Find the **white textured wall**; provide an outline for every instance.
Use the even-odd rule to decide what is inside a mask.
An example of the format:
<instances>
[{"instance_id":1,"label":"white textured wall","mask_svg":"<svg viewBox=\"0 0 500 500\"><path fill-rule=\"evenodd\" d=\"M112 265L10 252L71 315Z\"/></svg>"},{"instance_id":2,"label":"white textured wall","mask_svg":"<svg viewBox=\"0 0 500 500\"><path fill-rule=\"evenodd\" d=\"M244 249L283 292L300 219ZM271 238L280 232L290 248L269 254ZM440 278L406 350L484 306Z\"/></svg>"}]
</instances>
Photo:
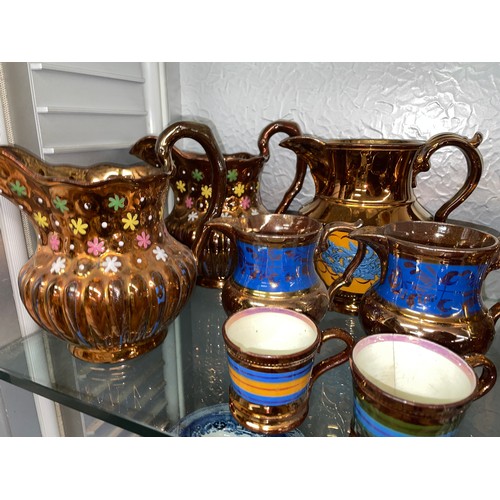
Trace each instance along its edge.
<instances>
[{"instance_id":1,"label":"white textured wall","mask_svg":"<svg viewBox=\"0 0 500 500\"><path fill-rule=\"evenodd\" d=\"M500 231L500 92L500 63L359 63L180 63L182 117L203 121L211 125L219 138L221 148L226 153L244 151L257 153L257 137L264 126L275 119L296 120L304 133L315 135L324 139L368 137L375 138L426 139L437 133L452 132L470 137L479 130L485 137L480 149L484 159L484 170L479 186L470 198L451 214L450 218L472 222ZM433 212L457 191L465 177L465 162L460 152L444 149L434 155L430 172L419 175L416 193L423 205ZM264 202L271 209L277 205L276 192L284 192L293 175L291 171L294 155L276 146L283 135L272 142L271 158L262 176L262 194ZM313 197L314 188L309 177L293 208L296 208Z\"/></svg>"}]
</instances>

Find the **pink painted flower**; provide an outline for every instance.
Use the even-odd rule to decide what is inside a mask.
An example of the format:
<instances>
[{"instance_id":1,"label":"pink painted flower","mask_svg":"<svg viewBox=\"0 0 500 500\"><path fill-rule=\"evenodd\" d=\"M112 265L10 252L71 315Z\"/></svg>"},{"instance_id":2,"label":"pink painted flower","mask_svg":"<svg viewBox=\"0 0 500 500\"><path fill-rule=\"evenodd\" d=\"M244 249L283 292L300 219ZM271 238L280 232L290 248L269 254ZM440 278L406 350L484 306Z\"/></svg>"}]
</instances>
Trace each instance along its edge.
<instances>
[{"instance_id":1,"label":"pink painted flower","mask_svg":"<svg viewBox=\"0 0 500 500\"><path fill-rule=\"evenodd\" d=\"M245 210L249 208L251 203L250 197L246 196L242 198L240 202L241 207Z\"/></svg>"},{"instance_id":2,"label":"pink painted flower","mask_svg":"<svg viewBox=\"0 0 500 500\"><path fill-rule=\"evenodd\" d=\"M147 247L151 245L151 242L150 235L143 231L141 234L136 237L139 247L143 247L144 249L149 248Z\"/></svg>"},{"instance_id":3,"label":"pink painted flower","mask_svg":"<svg viewBox=\"0 0 500 500\"><path fill-rule=\"evenodd\" d=\"M193 200L190 196L186 197L185 202L186 207L190 209L191 207L192 209L193 204Z\"/></svg>"},{"instance_id":4,"label":"pink painted flower","mask_svg":"<svg viewBox=\"0 0 500 500\"><path fill-rule=\"evenodd\" d=\"M50 246L53 251L58 251L59 249L60 243L60 239L57 234L54 234L54 233L49 236L49 244Z\"/></svg>"},{"instance_id":5,"label":"pink painted flower","mask_svg":"<svg viewBox=\"0 0 500 500\"><path fill-rule=\"evenodd\" d=\"M94 239L87 242L88 248L87 252L92 255L97 256L101 254L104 250L104 241L99 241L98 237L94 237Z\"/></svg>"}]
</instances>

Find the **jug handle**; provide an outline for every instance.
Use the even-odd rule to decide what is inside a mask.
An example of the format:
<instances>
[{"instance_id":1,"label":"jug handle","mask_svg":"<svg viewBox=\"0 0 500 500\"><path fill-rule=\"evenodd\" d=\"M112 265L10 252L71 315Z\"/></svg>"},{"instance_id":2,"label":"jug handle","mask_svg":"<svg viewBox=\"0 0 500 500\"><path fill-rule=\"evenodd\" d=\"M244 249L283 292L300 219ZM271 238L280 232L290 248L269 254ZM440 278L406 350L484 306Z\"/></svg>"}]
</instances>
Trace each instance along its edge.
<instances>
[{"instance_id":1,"label":"jug handle","mask_svg":"<svg viewBox=\"0 0 500 500\"><path fill-rule=\"evenodd\" d=\"M207 244L210 233L215 230L224 234L235 243L237 238L237 233L234 225L239 223L239 219L232 217L219 217L209 220L202 226L200 235L194 243L192 251L196 260L199 261L203 251Z\"/></svg>"},{"instance_id":2,"label":"jug handle","mask_svg":"<svg viewBox=\"0 0 500 500\"><path fill-rule=\"evenodd\" d=\"M171 150L176 142L182 138L189 138L195 140L202 146L206 153L211 165L213 165L212 194L209 207L204 217L200 222L202 228L204 222L220 215L222 210L225 199L226 187L226 167L224 158L218 146L215 138L212 132L208 126L201 123L189 121L179 121L169 126L158 136L155 147L157 157L161 161L163 170L169 175L172 175L174 171L174 164L171 157ZM199 238L195 230L194 241Z\"/></svg>"},{"instance_id":3,"label":"jug handle","mask_svg":"<svg viewBox=\"0 0 500 500\"><path fill-rule=\"evenodd\" d=\"M354 338L348 333L342 329L334 327L321 332L321 342L318 348L318 353L320 350L322 345L328 340L335 339L343 341L347 346L342 351L319 362L313 367L309 388L311 388L318 377L327 371L346 362L349 358L355 343Z\"/></svg>"},{"instance_id":4,"label":"jug handle","mask_svg":"<svg viewBox=\"0 0 500 500\"><path fill-rule=\"evenodd\" d=\"M413 164L412 183L413 187L416 187L416 176L422 172L428 171L430 167L430 157L439 149L450 146L459 148L464 155L467 163L467 177L464 183L457 193L437 210L434 216L434 220L438 222L445 222L451 212L454 210L468 198L477 186L482 174L483 163L482 156L477 148L481 143L484 137L478 132L470 139L451 133L438 134L432 137L420 148Z\"/></svg>"},{"instance_id":5,"label":"jug handle","mask_svg":"<svg viewBox=\"0 0 500 500\"><path fill-rule=\"evenodd\" d=\"M354 272L361 263L364 258L366 251L366 246L364 242L358 242L358 247L355 255L345 269L342 275L332 282L328 288L328 293L330 304L331 304L337 292L345 286L349 286L352 281ZM335 231L341 231L346 232L349 234L356 229L362 228L363 221L360 219L354 223L342 222L332 222L324 225L322 233L315 252L320 255L327 247L328 236Z\"/></svg>"},{"instance_id":6,"label":"jug handle","mask_svg":"<svg viewBox=\"0 0 500 500\"><path fill-rule=\"evenodd\" d=\"M302 135L299 127L294 121L281 120L277 120L263 129L258 140L258 145L260 153L263 157L266 163L270 157L270 152L269 143L272 136L278 133L285 133L290 137ZM285 212L302 188L307 170L307 162L302 158L298 156L297 158L295 176L291 185L283 197L274 213L280 214Z\"/></svg>"},{"instance_id":7,"label":"jug handle","mask_svg":"<svg viewBox=\"0 0 500 500\"><path fill-rule=\"evenodd\" d=\"M482 371L478 379L478 384L476 392L473 399L476 400L489 392L495 384L497 377L497 371L494 363L489 358L482 354L468 354L463 356L463 358L471 368L482 367Z\"/></svg>"},{"instance_id":8,"label":"jug handle","mask_svg":"<svg viewBox=\"0 0 500 500\"><path fill-rule=\"evenodd\" d=\"M494 305L489 308L488 313L492 318L493 322L495 325L500 317L500 302L496 302ZM496 258L492 265L488 268L487 274L492 271L500 269L500 249L497 253Z\"/></svg>"}]
</instances>

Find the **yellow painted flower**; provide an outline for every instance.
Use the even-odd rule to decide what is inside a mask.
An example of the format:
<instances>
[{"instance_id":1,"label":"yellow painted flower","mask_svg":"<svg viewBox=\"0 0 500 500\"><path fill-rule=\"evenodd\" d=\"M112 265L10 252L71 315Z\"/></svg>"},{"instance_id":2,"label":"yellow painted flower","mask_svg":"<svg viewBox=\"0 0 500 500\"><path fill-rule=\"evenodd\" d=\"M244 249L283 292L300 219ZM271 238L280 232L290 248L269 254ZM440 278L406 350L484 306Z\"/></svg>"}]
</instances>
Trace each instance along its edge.
<instances>
[{"instance_id":1,"label":"yellow painted flower","mask_svg":"<svg viewBox=\"0 0 500 500\"><path fill-rule=\"evenodd\" d=\"M71 227L75 235L82 234L80 235L85 235L86 233L86 229L88 228L88 224L84 223L81 218L76 219L78 220L72 219L71 220L70 227Z\"/></svg>"},{"instance_id":2,"label":"yellow painted flower","mask_svg":"<svg viewBox=\"0 0 500 500\"><path fill-rule=\"evenodd\" d=\"M124 225L124 230L129 229L132 231L134 231L139 223L137 214L132 215L131 213L126 213L126 218L122 218L122 221Z\"/></svg>"},{"instance_id":3,"label":"yellow painted flower","mask_svg":"<svg viewBox=\"0 0 500 500\"><path fill-rule=\"evenodd\" d=\"M179 180L176 182L176 186L179 191L180 192L182 193L186 191L186 186L184 182L185 181Z\"/></svg>"},{"instance_id":4,"label":"yellow painted flower","mask_svg":"<svg viewBox=\"0 0 500 500\"><path fill-rule=\"evenodd\" d=\"M210 186L204 185L203 187L202 185L201 194L206 198L210 198L212 195L212 189Z\"/></svg>"},{"instance_id":5,"label":"yellow painted flower","mask_svg":"<svg viewBox=\"0 0 500 500\"><path fill-rule=\"evenodd\" d=\"M48 226L48 224L47 217L42 215L40 212L37 212L34 216L34 220L37 222L39 226L43 228L47 228Z\"/></svg>"},{"instance_id":6,"label":"yellow painted flower","mask_svg":"<svg viewBox=\"0 0 500 500\"><path fill-rule=\"evenodd\" d=\"M241 197L244 192L245 192L245 188L243 184L240 182L233 188L236 195L240 197Z\"/></svg>"}]
</instances>

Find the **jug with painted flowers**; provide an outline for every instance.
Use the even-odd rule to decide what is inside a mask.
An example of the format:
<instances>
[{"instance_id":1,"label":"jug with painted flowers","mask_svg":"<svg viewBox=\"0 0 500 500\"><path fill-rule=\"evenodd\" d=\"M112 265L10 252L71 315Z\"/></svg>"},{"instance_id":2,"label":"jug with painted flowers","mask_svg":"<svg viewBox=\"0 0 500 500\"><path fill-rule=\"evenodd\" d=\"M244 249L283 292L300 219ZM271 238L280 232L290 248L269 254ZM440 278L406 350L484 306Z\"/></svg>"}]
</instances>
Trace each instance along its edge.
<instances>
[{"instance_id":1,"label":"jug with painted flowers","mask_svg":"<svg viewBox=\"0 0 500 500\"><path fill-rule=\"evenodd\" d=\"M196 281L197 263L191 250L168 233L164 220L164 208L167 197L171 167L168 163L161 168L148 165L129 166L103 163L85 167L49 164L21 147L3 145L0 149L0 194L17 205L28 215L37 233L38 243L36 251L20 270L18 280L21 299L30 315L39 326L67 342L70 352L77 358L96 363L117 363L136 357L158 346L166 337L169 325L180 312L190 296ZM211 133L207 127L177 122L168 127L162 137L161 147L168 151L178 139L188 136L205 144Z\"/></svg>"}]
</instances>

